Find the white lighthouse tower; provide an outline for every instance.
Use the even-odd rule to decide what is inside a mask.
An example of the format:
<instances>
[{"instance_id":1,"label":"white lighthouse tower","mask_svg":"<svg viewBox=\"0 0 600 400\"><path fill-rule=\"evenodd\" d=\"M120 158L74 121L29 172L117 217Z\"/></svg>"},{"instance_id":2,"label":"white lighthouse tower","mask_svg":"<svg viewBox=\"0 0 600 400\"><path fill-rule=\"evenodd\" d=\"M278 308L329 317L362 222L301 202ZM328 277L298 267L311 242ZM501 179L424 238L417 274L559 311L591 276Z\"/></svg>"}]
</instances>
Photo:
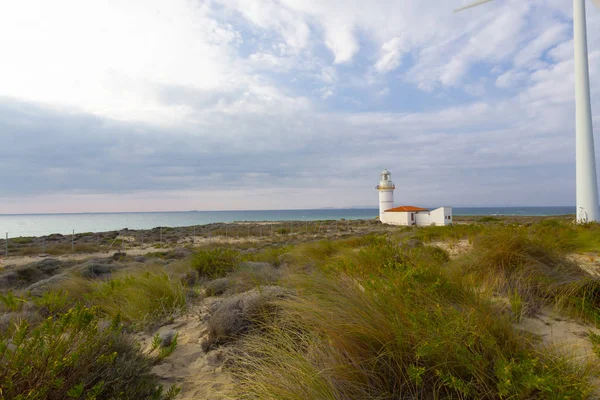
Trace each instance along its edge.
<instances>
[{"instance_id":1,"label":"white lighthouse tower","mask_svg":"<svg viewBox=\"0 0 600 400\"><path fill-rule=\"evenodd\" d=\"M385 168L381 175L380 183L377 187L379 194L379 213L380 221L383 221L383 216L385 211L394 208L394 194L395 186L391 179L391 173Z\"/></svg>"}]
</instances>

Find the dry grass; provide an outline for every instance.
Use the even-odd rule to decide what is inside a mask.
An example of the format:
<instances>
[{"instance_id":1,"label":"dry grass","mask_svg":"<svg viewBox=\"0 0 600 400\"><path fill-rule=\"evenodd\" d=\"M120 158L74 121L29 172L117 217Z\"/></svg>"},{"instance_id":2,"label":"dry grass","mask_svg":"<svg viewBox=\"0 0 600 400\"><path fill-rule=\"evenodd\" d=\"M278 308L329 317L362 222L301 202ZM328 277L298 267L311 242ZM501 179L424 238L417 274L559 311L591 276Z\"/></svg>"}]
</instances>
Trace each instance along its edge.
<instances>
[{"instance_id":1,"label":"dry grass","mask_svg":"<svg viewBox=\"0 0 600 400\"><path fill-rule=\"evenodd\" d=\"M484 232L473 239L474 245L472 252L457 261L448 269L452 279L481 293L486 297L501 296L510 300L513 315L518 319L523 315L532 316L544 305L554 305L564 311L583 317L596 323L600 322L598 311L600 303L600 281L587 273L565 255L562 245L550 242L545 236L533 234L522 228L498 228Z\"/></svg>"},{"instance_id":2,"label":"dry grass","mask_svg":"<svg viewBox=\"0 0 600 400\"><path fill-rule=\"evenodd\" d=\"M244 352L236 360L235 374L239 382L238 393L241 398L282 399L317 398L321 399L470 398L583 398L593 390L587 380L591 371L585 366L576 366L557 356L538 352L529 341L513 330L510 319L497 316L487 301L468 287L448 279L443 268L449 258L441 250L428 247L403 248L382 238L370 238L351 251L344 251L344 244L323 244L309 247L309 254L303 260L319 267L310 274L298 274L288 279L288 285L298 291L298 296L277 303L279 312L263 324L260 335L250 335L243 340Z\"/></svg>"}]
</instances>

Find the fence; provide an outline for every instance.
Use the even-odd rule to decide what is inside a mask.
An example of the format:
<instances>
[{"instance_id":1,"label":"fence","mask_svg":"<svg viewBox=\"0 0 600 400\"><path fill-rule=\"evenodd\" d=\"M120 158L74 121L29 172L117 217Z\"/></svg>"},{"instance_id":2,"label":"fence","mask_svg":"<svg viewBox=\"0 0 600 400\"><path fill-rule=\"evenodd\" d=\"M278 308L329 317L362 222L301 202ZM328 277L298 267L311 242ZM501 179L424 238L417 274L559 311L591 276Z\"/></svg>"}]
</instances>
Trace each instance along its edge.
<instances>
[{"instance_id":1,"label":"fence","mask_svg":"<svg viewBox=\"0 0 600 400\"><path fill-rule=\"evenodd\" d=\"M126 228L118 231L95 233L77 233L75 229L68 232L46 232L34 231L5 233L5 238L0 239L0 255L8 256L21 256L42 254L55 255L74 253L88 253L124 250L134 248L159 248L177 245L195 245L214 242L230 243L239 240L258 240L271 238L277 240L308 235L316 235L332 233L346 233L362 231L380 225L376 220L328 220L326 221L296 221L220 223L182 227L159 227L143 230L131 230Z\"/></svg>"}]
</instances>

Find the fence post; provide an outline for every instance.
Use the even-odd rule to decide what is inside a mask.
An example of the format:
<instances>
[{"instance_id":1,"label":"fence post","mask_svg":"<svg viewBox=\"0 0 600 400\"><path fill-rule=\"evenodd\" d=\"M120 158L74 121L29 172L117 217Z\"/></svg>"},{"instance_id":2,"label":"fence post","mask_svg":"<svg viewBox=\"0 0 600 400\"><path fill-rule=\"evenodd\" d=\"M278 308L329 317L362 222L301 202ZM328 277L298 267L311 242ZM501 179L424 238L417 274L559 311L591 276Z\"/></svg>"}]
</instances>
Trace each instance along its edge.
<instances>
[{"instance_id":1,"label":"fence post","mask_svg":"<svg viewBox=\"0 0 600 400\"><path fill-rule=\"evenodd\" d=\"M75 239L74 234L74 230L73 228L72 235L72 252L74 252L74 245Z\"/></svg>"},{"instance_id":2,"label":"fence post","mask_svg":"<svg viewBox=\"0 0 600 400\"><path fill-rule=\"evenodd\" d=\"M290 235L293 235L293 221L291 221L290 224Z\"/></svg>"}]
</instances>

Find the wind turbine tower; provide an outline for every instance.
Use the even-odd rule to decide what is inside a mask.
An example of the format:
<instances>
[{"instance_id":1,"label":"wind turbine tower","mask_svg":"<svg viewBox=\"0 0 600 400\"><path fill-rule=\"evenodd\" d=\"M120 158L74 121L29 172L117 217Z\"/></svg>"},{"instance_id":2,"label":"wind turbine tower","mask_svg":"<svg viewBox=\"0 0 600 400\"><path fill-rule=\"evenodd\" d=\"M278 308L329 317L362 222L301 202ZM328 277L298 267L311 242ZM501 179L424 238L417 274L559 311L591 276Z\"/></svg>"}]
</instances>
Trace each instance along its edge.
<instances>
[{"instance_id":1,"label":"wind turbine tower","mask_svg":"<svg viewBox=\"0 0 600 400\"><path fill-rule=\"evenodd\" d=\"M590 92L586 21L585 0L573 0L574 47L575 63L576 109L576 202L577 206L576 217L578 223L595 222L600 222L600 211L593 131ZM481 0L456 10L456 13L494 0ZM600 0L592 0L596 6L600 7Z\"/></svg>"}]
</instances>

